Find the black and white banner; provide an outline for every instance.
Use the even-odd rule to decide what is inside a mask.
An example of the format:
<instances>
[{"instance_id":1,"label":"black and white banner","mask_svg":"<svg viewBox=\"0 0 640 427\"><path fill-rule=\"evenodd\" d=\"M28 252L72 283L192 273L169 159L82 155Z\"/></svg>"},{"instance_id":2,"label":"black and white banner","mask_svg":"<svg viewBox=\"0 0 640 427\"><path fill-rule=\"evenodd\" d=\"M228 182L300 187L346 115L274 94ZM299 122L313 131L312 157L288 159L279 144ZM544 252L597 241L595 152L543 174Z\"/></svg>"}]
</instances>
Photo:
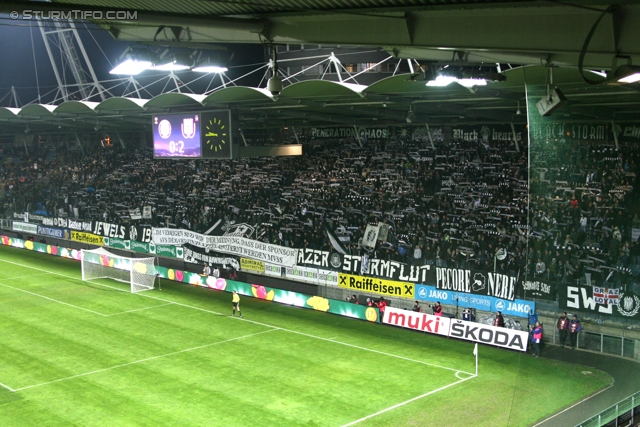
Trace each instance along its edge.
<instances>
[{"instance_id":1,"label":"black and white banner","mask_svg":"<svg viewBox=\"0 0 640 427\"><path fill-rule=\"evenodd\" d=\"M345 273L378 277L390 280L432 285L438 289L473 294L489 296L513 301L515 299L518 280L516 276L483 271L437 267L430 265L415 266L395 261L376 259L369 259L363 269L364 257L353 255L345 255L310 249L300 249L298 257L298 265L330 269L332 268Z\"/></svg>"},{"instance_id":2,"label":"black and white banner","mask_svg":"<svg viewBox=\"0 0 640 427\"><path fill-rule=\"evenodd\" d=\"M180 246L186 243L194 246L211 250L218 252L227 253L249 258L287 267L291 267L296 265L297 255L298 250L291 248L261 242L242 237L220 236L209 236L182 229L153 228L152 237L155 244L170 245Z\"/></svg>"},{"instance_id":3,"label":"black and white banner","mask_svg":"<svg viewBox=\"0 0 640 427\"><path fill-rule=\"evenodd\" d=\"M85 231L100 236L113 238L117 238L125 240L134 240L145 243L150 243L152 235L152 228L148 226L134 225L124 225L98 221L92 221L90 230L86 229L87 222L76 222L77 224L82 226L82 230L77 231ZM69 219L69 223L73 222Z\"/></svg>"},{"instance_id":4,"label":"black and white banner","mask_svg":"<svg viewBox=\"0 0 640 427\"><path fill-rule=\"evenodd\" d=\"M615 317L630 318L640 320L640 296L628 291L624 291L620 290L618 304L606 303L604 299L594 296L594 288L590 286L567 285L560 287L559 291L560 305L562 308L602 315L610 315Z\"/></svg>"},{"instance_id":5,"label":"black and white banner","mask_svg":"<svg viewBox=\"0 0 640 427\"><path fill-rule=\"evenodd\" d=\"M523 282L523 288L526 297L536 298L540 299L551 300L555 300L555 283L546 281L538 280L527 280Z\"/></svg>"},{"instance_id":6,"label":"black and white banner","mask_svg":"<svg viewBox=\"0 0 640 427\"><path fill-rule=\"evenodd\" d=\"M454 319L451 322L449 337L457 338L474 342L480 343L526 352L528 343L529 334L525 331L519 331L502 327L499 327Z\"/></svg>"},{"instance_id":7,"label":"black and white banner","mask_svg":"<svg viewBox=\"0 0 640 427\"><path fill-rule=\"evenodd\" d=\"M483 295L514 301L516 291L517 277L498 273L486 272L463 269L448 268L442 267L435 267L436 278L435 285L437 289Z\"/></svg>"},{"instance_id":8,"label":"black and white banner","mask_svg":"<svg viewBox=\"0 0 640 427\"><path fill-rule=\"evenodd\" d=\"M208 264L224 266L231 266L236 270L240 270L240 264L236 259L228 257L222 257L214 256L197 252L187 248L183 248L183 257L184 261L195 264L199 264L201 265Z\"/></svg>"},{"instance_id":9,"label":"black and white banner","mask_svg":"<svg viewBox=\"0 0 640 427\"><path fill-rule=\"evenodd\" d=\"M72 219L68 219L67 222L67 226L70 230L87 232L91 233L93 229L91 221L83 221ZM46 224L44 225L48 225L50 224Z\"/></svg>"}]
</instances>

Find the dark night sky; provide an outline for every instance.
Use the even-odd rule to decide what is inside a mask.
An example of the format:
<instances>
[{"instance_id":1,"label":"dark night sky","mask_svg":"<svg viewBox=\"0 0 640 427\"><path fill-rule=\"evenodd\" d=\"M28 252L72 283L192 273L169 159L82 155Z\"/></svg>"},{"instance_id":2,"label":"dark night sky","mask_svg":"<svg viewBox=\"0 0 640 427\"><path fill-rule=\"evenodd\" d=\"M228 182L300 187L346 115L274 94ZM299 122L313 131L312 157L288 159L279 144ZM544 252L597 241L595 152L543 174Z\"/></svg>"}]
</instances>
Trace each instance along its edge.
<instances>
[{"instance_id":1,"label":"dark night sky","mask_svg":"<svg viewBox=\"0 0 640 427\"><path fill-rule=\"evenodd\" d=\"M36 21L11 20L8 15L0 15L0 88L0 106L15 106L9 94L12 85L16 87L21 105L38 101L38 84L43 103L52 103L57 83ZM129 46L129 42L117 42L105 31L89 23L76 22L76 26L99 80L115 79L108 72L121 54ZM257 67L244 67L243 65L263 62L263 48L259 45L224 45L233 56L227 75L232 78L239 76ZM263 73L257 72L254 78L241 81L238 85L257 86ZM147 71L135 78L144 84L160 77L144 77L156 72ZM188 81L199 74L188 72L176 73L181 79ZM204 91L209 79L202 79L205 86L194 86L193 90L197 93ZM154 95L158 95L164 86L164 82L150 89ZM60 50L53 49L54 58L59 62ZM52 28L51 22L45 22L45 27ZM220 83L218 78L214 83L214 87Z\"/></svg>"}]
</instances>

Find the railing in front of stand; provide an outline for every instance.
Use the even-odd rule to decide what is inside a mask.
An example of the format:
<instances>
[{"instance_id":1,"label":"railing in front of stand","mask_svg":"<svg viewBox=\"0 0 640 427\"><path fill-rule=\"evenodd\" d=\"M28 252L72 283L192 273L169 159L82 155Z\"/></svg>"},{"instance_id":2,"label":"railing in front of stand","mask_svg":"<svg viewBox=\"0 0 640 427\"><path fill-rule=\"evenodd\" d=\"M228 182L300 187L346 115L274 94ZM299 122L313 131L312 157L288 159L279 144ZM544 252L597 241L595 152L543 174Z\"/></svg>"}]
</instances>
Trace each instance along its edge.
<instances>
[{"instance_id":1,"label":"railing in front of stand","mask_svg":"<svg viewBox=\"0 0 640 427\"><path fill-rule=\"evenodd\" d=\"M600 413L577 425L576 427L612 427L635 426L640 422L640 391L639 391L606 409Z\"/></svg>"}]
</instances>

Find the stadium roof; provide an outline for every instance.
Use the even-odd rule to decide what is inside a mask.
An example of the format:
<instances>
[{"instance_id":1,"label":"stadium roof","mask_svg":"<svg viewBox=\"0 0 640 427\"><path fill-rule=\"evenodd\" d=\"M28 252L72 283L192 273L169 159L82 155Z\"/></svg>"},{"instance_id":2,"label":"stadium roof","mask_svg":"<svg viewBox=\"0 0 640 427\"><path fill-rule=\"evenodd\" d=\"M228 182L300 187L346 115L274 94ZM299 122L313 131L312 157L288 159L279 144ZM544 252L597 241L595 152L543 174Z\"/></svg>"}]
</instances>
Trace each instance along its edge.
<instances>
[{"instance_id":1,"label":"stadium roof","mask_svg":"<svg viewBox=\"0 0 640 427\"><path fill-rule=\"evenodd\" d=\"M263 87L256 88L226 85L206 94L179 93L178 88L150 99L130 98L109 98L102 102L70 101L57 105L29 105L22 108L0 108L1 133L24 131L27 121L30 129L57 127L75 131L90 130L98 126L104 129L137 130L154 114L166 112L231 108L238 125L248 130L298 126L367 126L408 125L408 114L412 113L411 124L500 123L526 123L525 85L542 85L549 83L552 69L552 83L559 86L570 102L555 114L565 121L635 121L640 115L640 85L609 86L586 84L577 69L578 59L583 52L585 67L606 70L623 63L640 64L640 5L633 1L584 0L578 5L560 1L522 0L358 0L347 2L335 0L264 0L259 2L200 0L53 0L47 3L37 2L37 8L44 11L87 10L104 12L105 19L92 19L119 40L171 46L215 46L220 42L305 44L344 46L381 46L395 58L411 58L432 62L464 65L501 63L526 65L503 71L507 80L469 89L454 83L446 87L428 87L418 73L394 75L368 85L324 80L286 82L281 95L274 97ZM16 1L0 3L0 12L34 9L35 2ZM121 11L115 18L106 20L106 11ZM587 37L593 28L592 36L585 51Z\"/></svg>"}]
</instances>

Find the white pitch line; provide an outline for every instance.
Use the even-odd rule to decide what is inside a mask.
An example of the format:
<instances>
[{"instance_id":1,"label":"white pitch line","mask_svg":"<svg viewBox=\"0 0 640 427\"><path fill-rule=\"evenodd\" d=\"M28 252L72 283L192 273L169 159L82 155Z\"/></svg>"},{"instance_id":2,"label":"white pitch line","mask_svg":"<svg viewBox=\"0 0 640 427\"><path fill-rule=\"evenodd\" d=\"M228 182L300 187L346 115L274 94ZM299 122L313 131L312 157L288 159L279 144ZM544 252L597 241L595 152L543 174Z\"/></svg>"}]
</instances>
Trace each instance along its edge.
<instances>
[{"instance_id":1,"label":"white pitch line","mask_svg":"<svg viewBox=\"0 0 640 427\"><path fill-rule=\"evenodd\" d=\"M5 280L3 281L10 280L14 280L27 278L40 276L50 274L48 273L41 273L37 274L29 275L16 276L18 277L1 278L0 280Z\"/></svg>"},{"instance_id":2,"label":"white pitch line","mask_svg":"<svg viewBox=\"0 0 640 427\"><path fill-rule=\"evenodd\" d=\"M535 427L539 426L561 414L579 405L601 393L605 391L614 386L613 382L612 384L611 384L607 387L587 397L557 413L532 426L533 427Z\"/></svg>"},{"instance_id":3,"label":"white pitch line","mask_svg":"<svg viewBox=\"0 0 640 427\"><path fill-rule=\"evenodd\" d=\"M185 307L206 312L217 315L224 316L228 316L225 314L202 308L181 303L172 301L157 297L144 293L136 293L135 295L169 303L176 305ZM0 262L3 262L27 268L39 271L43 271L46 274L50 274L68 278L74 280L82 281L79 278L43 269L38 268L31 266L6 260L0 259ZM96 285L115 290L127 293L131 293L127 290L89 280L86 282L92 283Z\"/></svg>"},{"instance_id":4,"label":"white pitch line","mask_svg":"<svg viewBox=\"0 0 640 427\"><path fill-rule=\"evenodd\" d=\"M434 367L475 376L475 374L426 362L397 355L338 341L293 330L278 327L264 323L243 318L233 317L236 319L267 327L274 328L284 331L338 344L343 345L362 350L376 353L390 357L398 358L412 362ZM59 273L51 272L31 266L0 259L0 262L4 262L24 267L46 272L63 277L66 277L75 280L81 280L70 276ZM173 304L185 307L221 316L230 317L226 314L221 313L206 309L181 303L176 302ZM137 295L166 302L172 302L172 301L159 298L143 293L138 293ZM121 291L128 292L118 288L96 282L87 281L94 284Z\"/></svg>"},{"instance_id":5,"label":"white pitch line","mask_svg":"<svg viewBox=\"0 0 640 427\"><path fill-rule=\"evenodd\" d=\"M54 302L81 310L104 317L108 317L105 314L95 311L78 306L48 297L32 292L22 289L0 283L0 286L2 286L22 292L35 296Z\"/></svg>"},{"instance_id":6,"label":"white pitch line","mask_svg":"<svg viewBox=\"0 0 640 427\"><path fill-rule=\"evenodd\" d=\"M382 410L375 413L351 422L344 425L341 427L347 427L352 426L366 420L377 416L405 405L410 403L441 391L461 383L470 379L475 378L475 375L467 378L461 379L453 383L444 386L421 395L405 401Z\"/></svg>"},{"instance_id":7,"label":"white pitch line","mask_svg":"<svg viewBox=\"0 0 640 427\"><path fill-rule=\"evenodd\" d=\"M247 338L261 334L272 332L278 330L278 328L268 330L250 334L221 341L216 342L203 345L187 349L155 356L135 361L100 369L89 372L74 375L67 377L29 386L18 388L12 391L21 391L34 388L59 382L86 376L119 368L154 360L161 358L184 353L193 351L241 339Z\"/></svg>"},{"instance_id":8,"label":"white pitch line","mask_svg":"<svg viewBox=\"0 0 640 427\"><path fill-rule=\"evenodd\" d=\"M0 386L10 391L11 392L15 392L17 391L4 384L0 383Z\"/></svg>"},{"instance_id":9,"label":"white pitch line","mask_svg":"<svg viewBox=\"0 0 640 427\"><path fill-rule=\"evenodd\" d=\"M312 338L330 342L358 349L383 355L425 365L456 372L461 372L465 374L475 376L475 374L457 369L442 366L406 357L394 354L372 349L356 345L334 340L297 331L284 328L280 328L280 330L291 333L306 336ZM259 322L250 320L243 318L238 319L259 325L272 327L274 326Z\"/></svg>"},{"instance_id":10,"label":"white pitch line","mask_svg":"<svg viewBox=\"0 0 640 427\"><path fill-rule=\"evenodd\" d=\"M153 306L146 307L135 309L124 311L106 315L107 317L120 315L123 314L134 312L151 309L158 307L161 307L174 304L175 303L170 302L165 304L160 304Z\"/></svg>"}]
</instances>

